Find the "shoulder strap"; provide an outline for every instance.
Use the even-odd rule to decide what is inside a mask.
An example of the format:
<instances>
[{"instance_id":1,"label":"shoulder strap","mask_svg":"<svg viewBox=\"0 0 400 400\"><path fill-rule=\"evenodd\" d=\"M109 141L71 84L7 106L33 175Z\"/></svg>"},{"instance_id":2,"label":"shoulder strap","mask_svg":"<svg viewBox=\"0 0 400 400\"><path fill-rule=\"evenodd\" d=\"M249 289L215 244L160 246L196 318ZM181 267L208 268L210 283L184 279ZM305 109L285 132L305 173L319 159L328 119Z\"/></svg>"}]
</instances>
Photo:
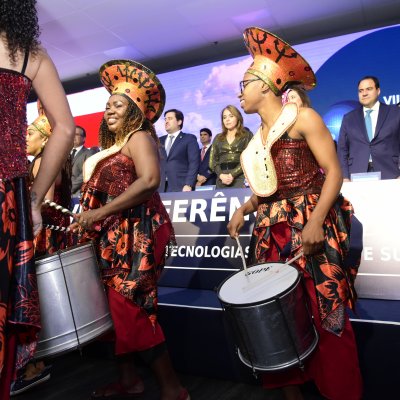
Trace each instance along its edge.
<instances>
[{"instance_id":1,"label":"shoulder strap","mask_svg":"<svg viewBox=\"0 0 400 400\"><path fill-rule=\"evenodd\" d=\"M296 122L298 114L298 106L294 103L286 103L283 107L276 121L269 131L265 143L262 133L262 128L260 127L246 148L241 154L240 158L242 169L252 191L258 196L263 197L267 197L275 193L278 187L277 175L271 153L271 149L274 143Z\"/></svg>"},{"instance_id":2,"label":"shoulder strap","mask_svg":"<svg viewBox=\"0 0 400 400\"><path fill-rule=\"evenodd\" d=\"M25 72L27 65L29 57L29 51L28 48L25 52L23 65L22 68L21 73L24 74L25 74Z\"/></svg>"}]
</instances>

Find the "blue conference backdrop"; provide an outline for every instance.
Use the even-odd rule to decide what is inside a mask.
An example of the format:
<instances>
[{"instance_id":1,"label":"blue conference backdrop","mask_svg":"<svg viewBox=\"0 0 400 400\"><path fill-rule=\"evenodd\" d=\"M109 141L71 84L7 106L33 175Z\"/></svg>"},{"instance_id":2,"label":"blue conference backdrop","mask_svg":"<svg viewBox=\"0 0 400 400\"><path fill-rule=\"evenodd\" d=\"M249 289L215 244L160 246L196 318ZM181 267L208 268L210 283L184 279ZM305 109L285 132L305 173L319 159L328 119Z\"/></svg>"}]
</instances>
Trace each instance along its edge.
<instances>
[{"instance_id":1,"label":"blue conference backdrop","mask_svg":"<svg viewBox=\"0 0 400 400\"><path fill-rule=\"evenodd\" d=\"M343 115L352 110L359 105L358 101L357 84L360 79L367 75L377 76L380 80L381 92L380 100L384 103L393 105L400 102L400 81L399 76L400 54L398 50L398 43L400 43L400 25L372 32L354 40L335 52L317 71L317 87L310 94L313 106L322 116L333 137L337 141Z\"/></svg>"},{"instance_id":2,"label":"blue conference backdrop","mask_svg":"<svg viewBox=\"0 0 400 400\"><path fill-rule=\"evenodd\" d=\"M382 91L381 100L388 104L394 104L400 101L400 80L397 73L400 57L397 47L400 37L400 24L392 27L370 31L358 32L341 36L295 45L294 48L305 57L317 74L317 87L309 93L314 107L322 116L336 139L343 115L358 104L357 85L359 78L367 74L376 74L382 81ZM240 109L238 96L239 90L239 82L252 61L251 57L247 55L169 72L158 75L165 88L167 96L165 110L177 108L183 111L185 117L183 131L198 135L201 128L209 127L215 135L221 131L221 110L230 103ZM91 117L99 119L96 113L103 113L109 94L103 87L69 95L68 99L74 116L92 121ZM258 114L244 115L244 123L252 132L256 131L261 123ZM28 121L34 120L37 115L36 103L30 103L28 109ZM161 136L165 134L164 119L160 118L156 125L157 134ZM94 126L87 139L93 144L97 141L98 127Z\"/></svg>"}]
</instances>

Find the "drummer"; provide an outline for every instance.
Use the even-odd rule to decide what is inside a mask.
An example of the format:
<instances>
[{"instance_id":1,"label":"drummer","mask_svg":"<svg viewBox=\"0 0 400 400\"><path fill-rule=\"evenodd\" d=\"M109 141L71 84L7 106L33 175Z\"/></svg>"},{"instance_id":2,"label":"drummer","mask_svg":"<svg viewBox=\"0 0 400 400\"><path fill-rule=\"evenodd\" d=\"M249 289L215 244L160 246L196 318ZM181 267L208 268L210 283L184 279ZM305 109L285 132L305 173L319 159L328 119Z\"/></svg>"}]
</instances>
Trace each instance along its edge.
<instances>
[{"instance_id":1,"label":"drummer","mask_svg":"<svg viewBox=\"0 0 400 400\"><path fill-rule=\"evenodd\" d=\"M189 394L181 385L172 367L161 328L157 321L157 280L163 268L165 257L165 248L173 239L173 229L168 215L157 192L160 179L158 140L153 124L162 113L165 102L165 93L162 85L153 72L139 63L127 59L107 62L100 69L101 81L111 95L107 103L99 134L100 145L104 150L89 158L84 165L81 205L84 212L76 216L80 225L80 244L91 239L96 242L103 281L106 286L110 308L115 330L115 349L119 370L119 380L93 392L91 398L96 399L111 397L133 397L142 394L144 390L143 382L136 372L133 361L133 353L138 353L153 370L161 387L161 399L166 400L189 400Z\"/></svg>"},{"instance_id":2,"label":"drummer","mask_svg":"<svg viewBox=\"0 0 400 400\"><path fill-rule=\"evenodd\" d=\"M50 229L49 226L56 226L60 228L67 228L70 224L70 217L53 208L42 206L42 212L43 228L34 240L35 254L35 258L42 256L49 255L65 248L72 243L71 236L59 230ZM52 133L50 123L39 100L38 107L39 116L28 126L26 140L28 154L34 157L29 168L29 177L30 185L32 184L38 172L41 162L44 149ZM32 360L24 368L20 370L17 379L12 382L11 387L11 395L20 394L38 385L47 381L50 377L51 367L45 365L44 360ZM68 158L45 197L47 199L53 201L65 207L69 206L71 199L71 164ZM22 354L27 352L26 346L17 346L17 359L22 358ZM32 348L33 344L31 342L28 347Z\"/></svg>"},{"instance_id":3,"label":"drummer","mask_svg":"<svg viewBox=\"0 0 400 400\"><path fill-rule=\"evenodd\" d=\"M352 205L340 195L342 177L332 138L321 117L311 108L298 108L294 102L282 106L281 95L289 84L300 84L306 89L312 89L316 83L314 73L306 61L289 45L273 34L258 28L247 28L244 33L245 44L254 60L244 75L239 96L241 106L246 114L258 113L261 118L261 126L241 157L242 168L253 192L252 197L234 213L228 225L229 234L233 238L237 237L244 223L244 215L258 211L250 245L250 263L286 260L304 252L297 262L297 267L303 272L316 327L320 337L317 349L305 363L304 372L299 368L290 369L284 372L263 375L263 386L267 388L282 387L287 399L303 399L299 385L312 379L323 396L333 400L360 400L362 395L362 383L354 334L345 310L347 306L353 307L357 296L353 287L359 264L345 267L344 259L349 249L349 235L353 209Z\"/></svg>"}]
</instances>

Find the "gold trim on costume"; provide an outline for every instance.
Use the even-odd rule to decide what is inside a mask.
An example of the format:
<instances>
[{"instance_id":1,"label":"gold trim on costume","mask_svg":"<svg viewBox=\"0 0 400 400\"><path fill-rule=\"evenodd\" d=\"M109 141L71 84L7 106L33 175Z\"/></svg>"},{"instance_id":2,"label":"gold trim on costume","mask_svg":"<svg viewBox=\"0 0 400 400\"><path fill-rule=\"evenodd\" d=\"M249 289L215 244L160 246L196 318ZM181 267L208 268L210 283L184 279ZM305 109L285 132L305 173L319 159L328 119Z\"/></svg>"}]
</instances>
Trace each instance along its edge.
<instances>
[{"instance_id":1,"label":"gold trim on costume","mask_svg":"<svg viewBox=\"0 0 400 400\"><path fill-rule=\"evenodd\" d=\"M254 194L261 197L267 197L276 192L278 185L277 177L275 168L271 154L271 149L274 143L296 122L298 114L298 106L294 103L288 103L283 106L277 119L269 131L266 140L263 136L262 127L260 127L246 148L241 155L240 162L247 181Z\"/></svg>"}]
</instances>

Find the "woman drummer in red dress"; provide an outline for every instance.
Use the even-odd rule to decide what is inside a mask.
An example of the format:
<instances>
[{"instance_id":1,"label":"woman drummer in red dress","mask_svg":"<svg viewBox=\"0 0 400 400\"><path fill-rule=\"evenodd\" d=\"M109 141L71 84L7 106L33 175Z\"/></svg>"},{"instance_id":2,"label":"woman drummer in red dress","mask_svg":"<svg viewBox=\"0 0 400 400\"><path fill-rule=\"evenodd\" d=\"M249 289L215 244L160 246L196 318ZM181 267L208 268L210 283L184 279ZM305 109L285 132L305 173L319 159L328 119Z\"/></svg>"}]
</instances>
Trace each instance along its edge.
<instances>
[{"instance_id":1,"label":"woman drummer in red dress","mask_svg":"<svg viewBox=\"0 0 400 400\"><path fill-rule=\"evenodd\" d=\"M34 250L35 258L53 254L59 250L65 249L72 244L72 236L64 231L70 224L70 216L63 213L51 207L43 205L41 212L44 226L34 240ZM29 167L29 177L30 185L32 185L40 167L45 147L52 134L52 130L48 119L39 100L38 105L39 116L28 126L26 140L28 154L34 157ZM51 366L46 366L43 360L32 359L26 366L20 370L17 377L11 384L11 394L14 395L22 393L50 379ZM71 197L71 163L69 157L46 194L45 198L58 204L66 208L70 205ZM28 345L19 345L17 348L17 360L21 359L25 359L35 346L33 342ZM60 228L64 228L64 230L54 229L50 229L50 225Z\"/></svg>"},{"instance_id":2,"label":"woman drummer in red dress","mask_svg":"<svg viewBox=\"0 0 400 400\"><path fill-rule=\"evenodd\" d=\"M35 0L0 0L0 130L1 134L0 157L0 399L8 400L10 392L10 381L15 378L15 372L26 364L34 350L34 346L30 346L30 351L25 359L15 359L15 352L17 344L28 345L35 342L40 329L40 316L34 259L33 242L33 233L37 234L41 227L41 206L44 196L55 179L71 148L74 135L74 123L66 97L53 62L39 42L39 31ZM28 97L32 87L45 106L53 128L53 135L49 142L43 155L42 163L29 195L28 188L28 165L26 157L26 108Z\"/></svg>"},{"instance_id":3,"label":"woman drummer in red dress","mask_svg":"<svg viewBox=\"0 0 400 400\"><path fill-rule=\"evenodd\" d=\"M165 101L164 89L154 73L139 63L127 59L107 62L100 69L101 81L111 95L108 101L100 129L100 145L104 150L89 158L84 165L84 181L81 200L83 212L77 216L81 229L80 244L91 239L96 242L103 281L106 287L115 330L115 348L119 370L119 381L97 390L92 395L93 399L119 397L135 397L144 391L143 382L138 376L133 363L133 353L138 353L153 370L161 387L161 400L189 400L189 394L181 385L172 367L166 347L163 333L156 317L157 305L157 282L164 264L166 247L173 238L173 229L168 215L157 192L160 179L158 140L153 124L162 113Z\"/></svg>"},{"instance_id":4,"label":"woman drummer in red dress","mask_svg":"<svg viewBox=\"0 0 400 400\"><path fill-rule=\"evenodd\" d=\"M298 108L294 102L282 106L281 95L289 84L299 84L308 89L315 87L315 76L307 62L289 45L271 33L258 28L247 28L244 33L245 44L254 59L241 82L240 104L245 113L259 113L262 122L260 128L241 157L242 166L253 193L252 198L235 212L228 226L231 237L236 237L244 223L244 216L257 210L257 214L250 247L251 262L279 261L294 257L303 251L304 255L299 258L297 266L303 273L319 339L318 347L305 363L305 369L293 368L286 371L263 375L263 385L268 388L283 387L287 399L303 399L298 385L312 379L323 396L333 400L360 400L362 393L362 384L354 335L345 308L354 306L356 298L354 286L358 265L345 266L344 259L349 249L351 220L353 209L350 203L339 194L342 183L342 174L331 135L320 117L313 109L305 107Z\"/></svg>"}]
</instances>

